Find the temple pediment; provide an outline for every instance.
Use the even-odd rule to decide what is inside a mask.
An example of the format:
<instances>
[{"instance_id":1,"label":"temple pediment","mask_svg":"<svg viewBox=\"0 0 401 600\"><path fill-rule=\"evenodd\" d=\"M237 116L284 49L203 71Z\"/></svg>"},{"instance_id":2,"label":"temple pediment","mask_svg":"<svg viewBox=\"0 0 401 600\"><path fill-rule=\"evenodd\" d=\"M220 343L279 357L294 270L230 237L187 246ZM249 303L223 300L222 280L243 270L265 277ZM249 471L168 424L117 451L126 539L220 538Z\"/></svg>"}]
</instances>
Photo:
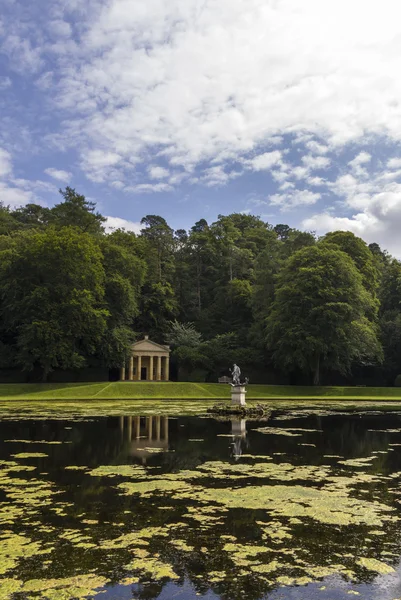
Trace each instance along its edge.
<instances>
[{"instance_id":1,"label":"temple pediment","mask_svg":"<svg viewBox=\"0 0 401 600\"><path fill-rule=\"evenodd\" d=\"M132 348L133 352L141 352L160 353L169 354L170 350L169 346L162 345L146 338L133 343Z\"/></svg>"}]
</instances>

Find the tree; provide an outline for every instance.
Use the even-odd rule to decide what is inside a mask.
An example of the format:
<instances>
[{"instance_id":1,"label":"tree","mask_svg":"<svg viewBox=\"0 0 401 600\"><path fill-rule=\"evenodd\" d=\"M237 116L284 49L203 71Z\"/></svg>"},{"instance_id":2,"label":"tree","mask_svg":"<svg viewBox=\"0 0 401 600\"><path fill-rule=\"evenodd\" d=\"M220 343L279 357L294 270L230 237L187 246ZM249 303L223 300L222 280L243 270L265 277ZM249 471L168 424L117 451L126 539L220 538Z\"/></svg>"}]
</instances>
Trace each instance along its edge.
<instances>
[{"instance_id":1,"label":"tree","mask_svg":"<svg viewBox=\"0 0 401 600\"><path fill-rule=\"evenodd\" d=\"M129 358L131 345L135 337L133 329L135 318L139 316L141 293L142 287L145 279L147 266L141 255L141 245L134 233L117 230L111 234L102 238L101 243L103 258L102 262L105 272L105 287L104 304L109 314L107 321L107 326L101 346L100 355L103 364L109 367L119 367Z\"/></svg>"},{"instance_id":2,"label":"tree","mask_svg":"<svg viewBox=\"0 0 401 600\"><path fill-rule=\"evenodd\" d=\"M379 272L373 254L365 242L360 238L356 236L351 232L345 231L336 231L326 234L319 244L326 244L337 247L348 255L353 261L358 270L362 276L362 282L365 288L369 291L373 298L376 297L379 281ZM378 306L376 305L376 313Z\"/></svg>"},{"instance_id":3,"label":"tree","mask_svg":"<svg viewBox=\"0 0 401 600\"><path fill-rule=\"evenodd\" d=\"M100 249L93 238L88 234L79 233L75 228L68 227L58 230L49 226L44 232L32 230L18 233L9 238L8 246L0 251L0 328L13 342L16 354L15 361L23 370L31 371L35 368L41 368L43 382L47 380L49 372L55 368L81 368L85 366L87 357L98 351L105 331L109 312L103 307L105 277Z\"/></svg>"},{"instance_id":4,"label":"tree","mask_svg":"<svg viewBox=\"0 0 401 600\"><path fill-rule=\"evenodd\" d=\"M97 206L94 202L86 200L85 196L77 193L74 189L67 186L65 190L59 190L64 200L64 201L54 206L48 213L48 222L57 227L73 226L86 233L96 234L100 234L104 232L103 223L107 220L99 212L95 212Z\"/></svg>"},{"instance_id":5,"label":"tree","mask_svg":"<svg viewBox=\"0 0 401 600\"><path fill-rule=\"evenodd\" d=\"M292 230L291 229L288 225L284 224L276 224L278 225L274 226L274 230L276 233L279 239L283 241L287 240Z\"/></svg>"},{"instance_id":6,"label":"tree","mask_svg":"<svg viewBox=\"0 0 401 600\"><path fill-rule=\"evenodd\" d=\"M0 235L7 235L19 228L18 227L18 224L8 206L5 206L0 200Z\"/></svg>"},{"instance_id":7,"label":"tree","mask_svg":"<svg viewBox=\"0 0 401 600\"><path fill-rule=\"evenodd\" d=\"M12 214L13 217L18 224L19 228L23 228L27 229L31 228L44 229L49 223L51 213L50 209L33 203L30 203L25 206L17 208Z\"/></svg>"},{"instance_id":8,"label":"tree","mask_svg":"<svg viewBox=\"0 0 401 600\"><path fill-rule=\"evenodd\" d=\"M180 323L176 320L170 323L170 328L166 338L169 344L176 347L181 346L185 346L195 348L199 346L202 340L201 335L195 328L194 323Z\"/></svg>"},{"instance_id":9,"label":"tree","mask_svg":"<svg viewBox=\"0 0 401 600\"><path fill-rule=\"evenodd\" d=\"M180 323L176 320L170 323L169 331L166 338L168 342L172 347L172 357L177 362L180 376L180 378L186 377L186 375L190 375L194 370L205 366L206 359L200 350L202 341L201 335L195 328L194 323Z\"/></svg>"},{"instance_id":10,"label":"tree","mask_svg":"<svg viewBox=\"0 0 401 600\"><path fill-rule=\"evenodd\" d=\"M351 258L339 249L322 246L303 249L297 252L286 262L277 278L275 299L270 313L267 318L267 342L277 364L282 368L298 368L305 372L313 373L313 383L319 385L321 368L334 369L344 373L349 372L355 360L381 359L381 350L375 327L366 317L366 313L369 309L371 300L364 286L362 277Z\"/></svg>"},{"instance_id":11,"label":"tree","mask_svg":"<svg viewBox=\"0 0 401 600\"><path fill-rule=\"evenodd\" d=\"M171 282L171 276L174 269L173 253L174 249L174 238L173 231L168 225L164 218L157 215L148 215L142 218L141 223L144 227L141 230L141 235L148 243L149 252L148 256L149 264L149 274L152 275L152 281L159 283Z\"/></svg>"},{"instance_id":12,"label":"tree","mask_svg":"<svg viewBox=\"0 0 401 600\"><path fill-rule=\"evenodd\" d=\"M393 381L397 375L401 373L401 264L398 260L387 258L382 271L381 283L379 293L380 304L379 319L385 359L384 364L384 370L387 380Z\"/></svg>"}]
</instances>

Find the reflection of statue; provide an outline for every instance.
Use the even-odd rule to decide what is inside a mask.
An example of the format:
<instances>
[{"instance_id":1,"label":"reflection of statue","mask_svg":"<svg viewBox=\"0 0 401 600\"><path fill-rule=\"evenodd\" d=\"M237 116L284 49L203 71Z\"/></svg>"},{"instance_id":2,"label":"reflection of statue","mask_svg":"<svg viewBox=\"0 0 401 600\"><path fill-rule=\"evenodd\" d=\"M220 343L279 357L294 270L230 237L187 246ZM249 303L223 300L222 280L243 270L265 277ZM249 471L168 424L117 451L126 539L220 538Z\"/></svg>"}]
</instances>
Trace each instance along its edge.
<instances>
[{"instance_id":1,"label":"reflection of statue","mask_svg":"<svg viewBox=\"0 0 401 600\"><path fill-rule=\"evenodd\" d=\"M240 379L241 373L240 369L238 365L234 364L233 366L232 373L232 384L235 386L239 386L240 384Z\"/></svg>"},{"instance_id":2,"label":"reflection of statue","mask_svg":"<svg viewBox=\"0 0 401 600\"><path fill-rule=\"evenodd\" d=\"M244 418L239 420L235 419L230 421L231 423L233 440L232 445L232 455L236 461L241 457L243 449L242 448L244 443L248 448L249 444L247 440L246 421Z\"/></svg>"}]
</instances>

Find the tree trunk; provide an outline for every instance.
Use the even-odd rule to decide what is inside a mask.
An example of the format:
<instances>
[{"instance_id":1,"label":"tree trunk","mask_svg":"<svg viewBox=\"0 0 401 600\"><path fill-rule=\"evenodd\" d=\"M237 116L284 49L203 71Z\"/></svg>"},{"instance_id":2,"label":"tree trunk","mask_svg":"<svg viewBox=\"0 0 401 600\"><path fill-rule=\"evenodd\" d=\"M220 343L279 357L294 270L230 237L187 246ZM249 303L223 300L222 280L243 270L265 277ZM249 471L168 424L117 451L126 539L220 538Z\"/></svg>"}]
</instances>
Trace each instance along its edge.
<instances>
[{"instance_id":1,"label":"tree trunk","mask_svg":"<svg viewBox=\"0 0 401 600\"><path fill-rule=\"evenodd\" d=\"M315 368L314 373L313 385L318 386L320 383L320 354L318 354L316 358Z\"/></svg>"},{"instance_id":2,"label":"tree trunk","mask_svg":"<svg viewBox=\"0 0 401 600\"><path fill-rule=\"evenodd\" d=\"M48 376L50 371L50 367L47 365L46 364L43 368L42 377L42 383L47 383Z\"/></svg>"},{"instance_id":3,"label":"tree trunk","mask_svg":"<svg viewBox=\"0 0 401 600\"><path fill-rule=\"evenodd\" d=\"M202 306L201 301L201 286L200 282L201 276L201 264L199 261L197 264L197 290L198 306L199 314L201 311Z\"/></svg>"}]
</instances>

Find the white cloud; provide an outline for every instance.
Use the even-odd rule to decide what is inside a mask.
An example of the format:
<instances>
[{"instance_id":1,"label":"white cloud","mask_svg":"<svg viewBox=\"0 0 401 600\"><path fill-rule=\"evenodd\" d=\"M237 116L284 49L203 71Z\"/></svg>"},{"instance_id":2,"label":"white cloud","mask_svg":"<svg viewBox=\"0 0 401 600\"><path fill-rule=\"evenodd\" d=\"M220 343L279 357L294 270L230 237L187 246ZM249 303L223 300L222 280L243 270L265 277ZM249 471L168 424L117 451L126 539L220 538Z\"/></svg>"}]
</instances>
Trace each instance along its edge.
<instances>
[{"instance_id":1,"label":"white cloud","mask_svg":"<svg viewBox=\"0 0 401 600\"><path fill-rule=\"evenodd\" d=\"M363 0L319 0L271 2L264 0L214 0L199 7L199 0L148 0L145 11L142 3L135 0L93 1L90 11L82 8L80 28L76 42L47 45L44 50L53 52L64 68L58 72L57 105L70 112L74 135L98 156L84 156L82 167L94 181L115 181L117 169L128 179L137 162L146 162L155 150L164 150L172 165L193 166L218 158L226 167L227 159L245 160L250 153L287 133L297 134L313 154L320 156L351 141L356 142L366 135L379 134L401 142L401 82L397 75L401 61L398 45L401 7L397 0L383 0L379 11L376 3ZM62 35L69 36L64 20L56 25ZM32 42L25 54L38 51ZM15 42L21 54L23 40ZM37 59L35 53L30 63L35 66Z\"/></svg>"},{"instance_id":2,"label":"white cloud","mask_svg":"<svg viewBox=\"0 0 401 600\"><path fill-rule=\"evenodd\" d=\"M312 152L318 154L325 154L329 151L329 147L325 145L319 143L313 140L309 141L304 145Z\"/></svg>"},{"instance_id":3,"label":"white cloud","mask_svg":"<svg viewBox=\"0 0 401 600\"><path fill-rule=\"evenodd\" d=\"M123 189L127 192L140 193L163 192L171 192L173 188L167 183L144 183L133 186L128 186Z\"/></svg>"},{"instance_id":4,"label":"white cloud","mask_svg":"<svg viewBox=\"0 0 401 600\"><path fill-rule=\"evenodd\" d=\"M362 151L352 160L348 164L353 171L353 173L359 177L367 178L369 175L368 171L361 165L363 165L371 162L372 155L365 151Z\"/></svg>"},{"instance_id":5,"label":"white cloud","mask_svg":"<svg viewBox=\"0 0 401 600\"><path fill-rule=\"evenodd\" d=\"M270 203L272 205L280 206L282 211L285 211L295 207L303 206L308 205L314 205L321 197L321 193L312 192L308 190L293 190L286 193L280 194L274 194L269 197Z\"/></svg>"},{"instance_id":6,"label":"white cloud","mask_svg":"<svg viewBox=\"0 0 401 600\"><path fill-rule=\"evenodd\" d=\"M270 170L272 167L282 165L282 151L277 151L267 152L257 156L247 162L248 165L255 171Z\"/></svg>"},{"instance_id":7,"label":"white cloud","mask_svg":"<svg viewBox=\"0 0 401 600\"><path fill-rule=\"evenodd\" d=\"M290 175L296 178L297 179L302 179L306 178L309 174L310 172L309 168L300 166L296 166L291 170Z\"/></svg>"},{"instance_id":8,"label":"white cloud","mask_svg":"<svg viewBox=\"0 0 401 600\"><path fill-rule=\"evenodd\" d=\"M379 243L381 247L401 258L401 187L401 183L393 180L397 172L377 170L371 174L368 181L360 165L371 161L371 156L361 152L349 165L352 171L339 177L333 182L325 182L327 189L343 200L342 204L338 206L343 214L332 214L328 211L336 207L330 207L323 212L311 216L303 221L302 226L308 229L313 229L321 233L337 229L351 231L365 239L368 243L375 242ZM396 167L398 163L392 159L387 162L387 167ZM401 171L397 174L401 178Z\"/></svg>"},{"instance_id":9,"label":"white cloud","mask_svg":"<svg viewBox=\"0 0 401 600\"><path fill-rule=\"evenodd\" d=\"M169 177L170 173L168 170L162 167L158 166L151 166L148 168L148 172L151 179L163 179Z\"/></svg>"},{"instance_id":10,"label":"white cloud","mask_svg":"<svg viewBox=\"0 0 401 600\"><path fill-rule=\"evenodd\" d=\"M306 167L310 170L315 170L326 169L330 164L330 159L322 156L317 156L307 155L302 157L302 161Z\"/></svg>"},{"instance_id":11,"label":"white cloud","mask_svg":"<svg viewBox=\"0 0 401 600\"><path fill-rule=\"evenodd\" d=\"M49 28L51 32L56 39L61 37L62 38L69 38L72 32L71 25L67 22L61 19L57 19L49 22Z\"/></svg>"},{"instance_id":12,"label":"white cloud","mask_svg":"<svg viewBox=\"0 0 401 600\"><path fill-rule=\"evenodd\" d=\"M326 184L327 182L326 180L320 177L315 176L313 177L308 177L307 182L309 185L314 186L322 186Z\"/></svg>"},{"instance_id":13,"label":"white cloud","mask_svg":"<svg viewBox=\"0 0 401 600\"><path fill-rule=\"evenodd\" d=\"M10 78L5 76L0 76L0 90L4 90L9 88L12 84L12 82Z\"/></svg>"},{"instance_id":14,"label":"white cloud","mask_svg":"<svg viewBox=\"0 0 401 600\"><path fill-rule=\"evenodd\" d=\"M35 73L39 70L43 62L41 55L41 48L33 43L26 37L13 33L6 35L4 35L2 44L0 44L0 48L5 55L9 58L11 68L20 73L30 72Z\"/></svg>"},{"instance_id":15,"label":"white cloud","mask_svg":"<svg viewBox=\"0 0 401 600\"><path fill-rule=\"evenodd\" d=\"M398 179L401 177L401 169L399 169L395 171L388 171L383 173L379 175L379 179L384 180L388 180L386 181Z\"/></svg>"},{"instance_id":16,"label":"white cloud","mask_svg":"<svg viewBox=\"0 0 401 600\"><path fill-rule=\"evenodd\" d=\"M8 151L5 150L0 148L0 176L3 177L10 174L12 172L12 168L11 155Z\"/></svg>"},{"instance_id":17,"label":"white cloud","mask_svg":"<svg viewBox=\"0 0 401 600\"><path fill-rule=\"evenodd\" d=\"M390 169L400 169L401 167L401 158L391 158L387 163L387 167Z\"/></svg>"},{"instance_id":18,"label":"white cloud","mask_svg":"<svg viewBox=\"0 0 401 600\"><path fill-rule=\"evenodd\" d=\"M5 206L10 206L11 208L15 208L26 204L30 202L34 201L34 196L31 191L12 186L2 182L0 182L0 201L4 203Z\"/></svg>"},{"instance_id":19,"label":"white cloud","mask_svg":"<svg viewBox=\"0 0 401 600\"><path fill-rule=\"evenodd\" d=\"M280 191L284 191L289 189L293 189L295 186L292 182L286 181L280 185L279 188Z\"/></svg>"},{"instance_id":20,"label":"white cloud","mask_svg":"<svg viewBox=\"0 0 401 600\"><path fill-rule=\"evenodd\" d=\"M106 233L110 233L117 229L124 229L127 231L131 231L137 234L139 234L142 227L140 222L135 222L120 218L116 217L107 216L105 226Z\"/></svg>"},{"instance_id":21,"label":"white cloud","mask_svg":"<svg viewBox=\"0 0 401 600\"><path fill-rule=\"evenodd\" d=\"M64 170L61 170L53 168L46 168L44 172L52 178L62 182L67 183L71 180L73 174L69 172Z\"/></svg>"},{"instance_id":22,"label":"white cloud","mask_svg":"<svg viewBox=\"0 0 401 600\"><path fill-rule=\"evenodd\" d=\"M352 160L348 163L350 166L354 168L362 164L368 163L371 161L372 155L365 151L362 151Z\"/></svg>"},{"instance_id":23,"label":"white cloud","mask_svg":"<svg viewBox=\"0 0 401 600\"><path fill-rule=\"evenodd\" d=\"M204 175L201 180L209 187L219 186L224 185L230 180L235 178L241 175L241 173L236 171L232 171L229 173L225 172L222 166L217 166L211 167L206 170Z\"/></svg>"},{"instance_id":24,"label":"white cloud","mask_svg":"<svg viewBox=\"0 0 401 600\"><path fill-rule=\"evenodd\" d=\"M290 176L288 172L284 170L278 171L280 170L273 170L271 173L273 180L279 183L282 183L287 181L287 180Z\"/></svg>"},{"instance_id":25,"label":"white cloud","mask_svg":"<svg viewBox=\"0 0 401 600\"><path fill-rule=\"evenodd\" d=\"M116 168L120 163L123 167L123 160L120 154L111 151L99 149L89 150L82 153L82 167L89 179L95 182L102 182L109 178L111 180L115 180L116 174Z\"/></svg>"}]
</instances>

